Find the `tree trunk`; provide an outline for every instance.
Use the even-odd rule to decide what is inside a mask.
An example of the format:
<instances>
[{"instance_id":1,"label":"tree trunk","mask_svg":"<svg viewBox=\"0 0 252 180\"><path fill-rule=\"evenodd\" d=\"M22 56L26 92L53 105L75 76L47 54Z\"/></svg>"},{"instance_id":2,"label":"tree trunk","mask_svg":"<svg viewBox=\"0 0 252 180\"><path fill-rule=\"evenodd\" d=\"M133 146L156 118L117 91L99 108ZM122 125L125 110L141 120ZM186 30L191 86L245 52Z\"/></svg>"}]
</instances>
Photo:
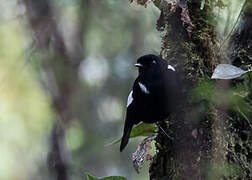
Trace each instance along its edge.
<instances>
[{"instance_id":1,"label":"tree trunk","mask_svg":"<svg viewBox=\"0 0 252 180\"><path fill-rule=\"evenodd\" d=\"M203 10L200 11L201 1L188 1L187 4L181 0L174 9L174 5L170 4L168 8L164 8L164 5L158 5L161 10L161 15L158 21L158 29L165 29L166 34L163 36L161 56L166 59L169 63L176 66L183 78L183 90L187 98L181 101L181 106L179 111L170 117L168 125L162 124L168 133L176 139L170 142L164 135L159 134L156 140L157 153L151 166L149 171L151 180L184 179L192 180L205 179L251 179L252 155L251 121L245 119L242 114L230 108L227 92L230 88L237 85L237 81L226 81L222 80L215 82L208 79L218 63L228 63L229 59L219 52L216 34L213 22L214 16L213 11L214 3L206 1ZM248 52L245 59L244 56L241 61L248 65L252 63ZM245 38L251 43L251 32L246 32L237 35L238 39L245 35L249 34L249 38ZM204 94L198 91L199 87L204 89ZM245 45L239 46L239 48L248 47L248 41ZM251 83L246 81L246 85L250 87L251 92ZM188 5L189 17L185 14ZM245 133L245 140L242 139L242 133ZM241 142L244 146L237 147ZM245 98L251 99L251 94ZM245 29L250 27L245 25ZM249 52L249 48L244 51ZM236 57L237 53L232 55ZM201 80L204 78L209 80Z\"/></svg>"},{"instance_id":2,"label":"tree trunk","mask_svg":"<svg viewBox=\"0 0 252 180\"><path fill-rule=\"evenodd\" d=\"M71 47L67 47L58 23L57 22L57 17L53 8L52 3L48 0L23 0L26 9L27 15L31 28L31 30L34 35L34 45L36 50L39 55L34 64L38 65L39 78L43 86L51 98L51 103L55 113L55 122L52 129L50 140L50 147L48 155L47 165L50 173L58 180L65 180L69 179L69 161L70 157L65 144L65 130L70 121L75 118L71 103L73 103L74 95L79 94L81 84L79 78L79 66L83 58L83 49L84 44L83 40L89 19L90 9L89 11L90 0L80 0L80 5L78 19L79 20L72 38Z\"/></svg>"}]
</instances>

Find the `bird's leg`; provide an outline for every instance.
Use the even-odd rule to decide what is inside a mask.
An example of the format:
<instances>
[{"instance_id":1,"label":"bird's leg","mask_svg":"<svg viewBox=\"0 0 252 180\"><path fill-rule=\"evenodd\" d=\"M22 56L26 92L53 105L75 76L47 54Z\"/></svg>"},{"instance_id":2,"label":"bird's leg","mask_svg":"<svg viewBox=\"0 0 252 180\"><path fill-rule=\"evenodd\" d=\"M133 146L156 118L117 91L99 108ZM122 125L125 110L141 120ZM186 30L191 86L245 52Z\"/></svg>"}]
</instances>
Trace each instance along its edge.
<instances>
[{"instance_id":1,"label":"bird's leg","mask_svg":"<svg viewBox=\"0 0 252 180\"><path fill-rule=\"evenodd\" d=\"M160 122L156 122L156 126L157 125L160 130L161 128L161 130L169 139L173 141L175 139L173 137L169 136L166 132L161 126L159 123Z\"/></svg>"}]
</instances>

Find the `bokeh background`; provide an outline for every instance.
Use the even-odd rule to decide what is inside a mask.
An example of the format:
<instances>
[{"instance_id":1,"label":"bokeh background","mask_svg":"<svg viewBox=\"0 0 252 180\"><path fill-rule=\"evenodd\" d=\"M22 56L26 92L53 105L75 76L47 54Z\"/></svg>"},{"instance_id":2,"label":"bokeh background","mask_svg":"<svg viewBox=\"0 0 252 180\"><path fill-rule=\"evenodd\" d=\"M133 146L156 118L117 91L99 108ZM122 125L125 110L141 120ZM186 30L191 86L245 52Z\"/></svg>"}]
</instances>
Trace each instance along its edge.
<instances>
[{"instance_id":1,"label":"bokeh background","mask_svg":"<svg viewBox=\"0 0 252 180\"><path fill-rule=\"evenodd\" d=\"M79 27L79 21L83 21L78 15L85 11L87 16L81 36L83 44L80 50L80 63L78 67L78 93L73 93L70 105L71 115L67 123L59 122L59 115L55 109L50 88L45 88L50 79L45 68L41 68L45 57L43 53L54 54L53 42L49 45L47 50L42 53L36 45L36 39L29 20L29 10L22 0L0 0L0 179L6 180L23 179L52 179L56 177L47 169L54 163L48 160L48 154L52 150L51 143L53 127L57 122L64 130L63 144L66 148L65 157L69 167L69 179L85 179L86 172L98 177L117 175L125 176L129 179L148 179L148 168L144 167L140 176L136 173L131 164L130 155L136 148L139 139L131 141L123 153L119 153L119 144L105 147L105 145L115 139L119 138L122 134L127 97L135 77L137 76L137 70L133 65L139 56L149 53L159 54L161 47L161 33L156 30L156 21L159 16L159 10L151 4L146 8L129 3L128 0L119 1L115 0L92 1L68 0L53 0L49 2L54 12L53 18L57 23L58 29L64 40L67 49L74 54L76 46L74 36ZM223 11L219 21L218 31L221 40L230 31L238 15L240 2ZM59 59L54 59L56 68ZM64 79L66 83L70 79ZM88 8L83 8L88 4ZM215 13L220 13L217 9Z\"/></svg>"},{"instance_id":2,"label":"bokeh background","mask_svg":"<svg viewBox=\"0 0 252 180\"><path fill-rule=\"evenodd\" d=\"M76 115L65 127L65 144L68 150L67 157L71 159L71 170L69 174L72 179L85 179L85 172L98 176L121 175L133 179L147 179L144 175L148 176L147 168L143 169L142 175L137 175L131 164L130 156L136 147L135 143L130 143L128 148L123 153L119 153L119 144L106 147L103 146L122 135L126 102L133 82L138 70L133 66L138 56L148 53L158 53L160 49L160 35L154 27L159 14L158 10L152 5L145 8L131 4L127 1L116 1L107 0L103 1L91 1L89 8L89 20L85 25L85 39L82 51L84 55L78 70L79 77L81 81L81 90L85 97L78 97L81 101L76 104L81 110L80 115ZM41 78L46 73L38 68L38 51L33 44L34 35L27 19L27 10L23 3L15 0L0 0L0 158L0 179L53 179L47 168L47 156L50 149L50 143L51 133L57 114L54 110L49 93L42 85ZM52 6L56 9L61 32L65 39L66 45L71 47L71 38L76 28L77 14L79 6L79 1L58 0L53 2ZM71 108L75 109L74 102Z\"/></svg>"}]
</instances>

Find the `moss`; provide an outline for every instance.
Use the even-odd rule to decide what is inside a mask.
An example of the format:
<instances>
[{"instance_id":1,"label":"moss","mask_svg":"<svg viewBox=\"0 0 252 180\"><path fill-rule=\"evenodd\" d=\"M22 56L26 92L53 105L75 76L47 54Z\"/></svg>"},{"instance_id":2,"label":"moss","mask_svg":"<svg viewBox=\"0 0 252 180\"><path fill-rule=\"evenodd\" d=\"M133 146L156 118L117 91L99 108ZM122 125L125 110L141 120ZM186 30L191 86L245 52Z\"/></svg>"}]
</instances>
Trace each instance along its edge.
<instances>
[{"instance_id":1,"label":"moss","mask_svg":"<svg viewBox=\"0 0 252 180\"><path fill-rule=\"evenodd\" d=\"M188 86L184 90L193 89L197 92L192 92L195 96L186 100L180 109L181 111L169 119L169 125L166 129L171 135L175 137L175 142L167 142L162 135L158 135L157 144L158 153L155 158L156 162L150 167L151 179L230 179L252 179L252 128L249 119L252 119L251 113L247 112L248 108L244 106L245 103L252 107L252 89L251 80L248 76L242 83L247 86L247 91L251 93L245 99L234 99L233 104L229 105L228 102L220 104L216 103L216 101L230 95L226 91L229 85L236 86L239 81L232 81L223 88L223 83L211 84L211 87L204 87L204 79L209 79L214 69L222 58L218 48L219 43L216 37L215 28L216 23L212 11L214 5L214 1L206 1L203 12L200 8L200 2L191 1L187 1L190 17L194 25L193 34L189 37L186 29L181 20L181 13L178 9L174 14L164 13L169 15L165 18L165 33L162 38L162 45L161 55L170 63L176 66L179 71L183 74L185 84L189 81L198 84L196 87ZM231 49L233 57L240 66L244 65L245 70L249 68L251 63L251 54L249 50L250 46L244 46L244 43L234 43ZM245 115L239 112L236 107L241 108L246 111ZM240 102L238 106L234 105L235 102ZM239 34L234 38L239 40ZM213 177L214 174L219 177Z\"/></svg>"}]
</instances>

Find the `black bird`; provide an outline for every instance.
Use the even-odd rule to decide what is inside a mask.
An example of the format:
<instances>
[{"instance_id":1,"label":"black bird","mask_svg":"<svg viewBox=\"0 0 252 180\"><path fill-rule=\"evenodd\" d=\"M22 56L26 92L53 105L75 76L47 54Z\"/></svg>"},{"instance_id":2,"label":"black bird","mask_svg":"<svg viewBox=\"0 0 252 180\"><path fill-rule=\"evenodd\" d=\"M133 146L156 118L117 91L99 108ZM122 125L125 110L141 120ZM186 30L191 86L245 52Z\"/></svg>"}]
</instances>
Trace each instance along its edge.
<instances>
[{"instance_id":1,"label":"black bird","mask_svg":"<svg viewBox=\"0 0 252 180\"><path fill-rule=\"evenodd\" d=\"M174 109L176 105L176 100L177 96L178 86L177 74L174 68L161 58L155 55L149 54L150 55L145 55L139 58L134 66L138 67L139 74L134 83L133 88L128 97L127 106L126 118L124 126L124 130L122 139L120 147L120 152L124 149L128 142L133 125L137 124L141 121L145 123L154 123L165 120Z\"/></svg>"}]
</instances>

